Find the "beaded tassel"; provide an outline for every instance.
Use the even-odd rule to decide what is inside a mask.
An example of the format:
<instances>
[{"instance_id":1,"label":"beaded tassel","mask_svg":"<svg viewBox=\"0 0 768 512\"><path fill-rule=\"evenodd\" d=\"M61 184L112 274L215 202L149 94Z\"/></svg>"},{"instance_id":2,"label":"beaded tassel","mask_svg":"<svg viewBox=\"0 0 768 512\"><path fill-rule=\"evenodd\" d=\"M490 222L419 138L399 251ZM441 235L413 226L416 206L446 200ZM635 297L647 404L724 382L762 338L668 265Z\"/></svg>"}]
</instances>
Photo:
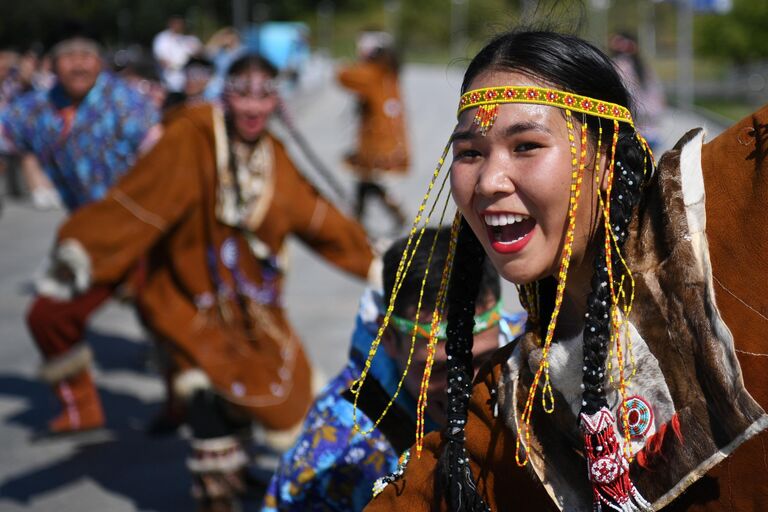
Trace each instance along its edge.
<instances>
[{"instance_id":1,"label":"beaded tassel","mask_svg":"<svg viewBox=\"0 0 768 512\"><path fill-rule=\"evenodd\" d=\"M614 418L612 414L607 408L603 407L599 411L591 415L580 413L580 426L584 439L584 451L587 462L588 476L593 488L593 510L598 512L604 509L620 512L627 512L651 510L651 505L640 494L629 478L629 463L621 452L614 429Z\"/></svg>"},{"instance_id":2,"label":"beaded tassel","mask_svg":"<svg viewBox=\"0 0 768 512\"><path fill-rule=\"evenodd\" d=\"M516 285L520 301L528 316L528 321L534 325L539 325L539 285L538 281L528 283L521 285Z\"/></svg>"},{"instance_id":3,"label":"beaded tassel","mask_svg":"<svg viewBox=\"0 0 768 512\"><path fill-rule=\"evenodd\" d=\"M489 105L480 105L478 107L473 120L473 124L478 126L482 136L485 136L493 125L498 115L498 104L491 104Z\"/></svg>"}]
</instances>

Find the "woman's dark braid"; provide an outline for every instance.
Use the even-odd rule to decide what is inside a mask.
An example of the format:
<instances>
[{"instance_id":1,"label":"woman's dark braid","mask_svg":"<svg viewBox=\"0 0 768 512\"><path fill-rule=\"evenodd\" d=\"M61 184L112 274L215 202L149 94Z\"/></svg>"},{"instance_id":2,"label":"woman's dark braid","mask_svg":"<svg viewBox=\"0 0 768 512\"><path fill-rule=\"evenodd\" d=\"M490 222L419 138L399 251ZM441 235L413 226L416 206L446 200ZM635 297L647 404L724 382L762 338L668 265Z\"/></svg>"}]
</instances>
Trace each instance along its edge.
<instances>
[{"instance_id":1,"label":"woman's dark braid","mask_svg":"<svg viewBox=\"0 0 768 512\"><path fill-rule=\"evenodd\" d=\"M611 320L610 316L611 301L605 251L598 249L598 254L595 259L595 270L591 283L592 291L588 297L583 340L584 356L583 376L582 413L594 415L601 407L608 406L604 390L606 360L608 355ZM615 235L619 247L623 247L628 235L628 226L631 221L634 208L640 199L642 183L650 173L650 156L646 162L645 154L640 143L633 132L620 135L616 150L614 179L610 200L610 225ZM612 262L614 282L619 282L624 269L615 252ZM596 246L602 248L605 235L604 228L598 231Z\"/></svg>"},{"instance_id":2,"label":"woman's dark braid","mask_svg":"<svg viewBox=\"0 0 768 512\"><path fill-rule=\"evenodd\" d=\"M448 402L446 436L447 444L441 460L442 471L448 490L449 508L454 511L490 511L476 490L465 445L465 430L469 400L472 390L473 372L472 355L475 302L479 292L485 256L484 250L466 221L462 220L448 293L447 330L446 352L448 360Z\"/></svg>"}]
</instances>

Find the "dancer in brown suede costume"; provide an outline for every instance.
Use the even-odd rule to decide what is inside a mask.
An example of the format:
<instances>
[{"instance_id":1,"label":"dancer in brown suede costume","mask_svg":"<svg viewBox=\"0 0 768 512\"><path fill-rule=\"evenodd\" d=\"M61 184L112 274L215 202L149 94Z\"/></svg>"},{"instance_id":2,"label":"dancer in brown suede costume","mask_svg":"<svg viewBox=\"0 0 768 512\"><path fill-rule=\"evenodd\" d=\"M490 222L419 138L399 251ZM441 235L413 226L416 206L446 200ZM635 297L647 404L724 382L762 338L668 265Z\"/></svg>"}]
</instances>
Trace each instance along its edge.
<instances>
[{"instance_id":1,"label":"dancer in brown suede costume","mask_svg":"<svg viewBox=\"0 0 768 512\"><path fill-rule=\"evenodd\" d=\"M225 113L210 104L180 108L166 126L164 136L102 200L78 210L60 229L54 256L59 272L52 272L52 279L67 274L75 276L71 283L79 292L88 285L118 282L141 255L148 254L146 284L139 303L143 319L160 343L168 347L179 370L174 385L176 394L186 400L185 409L193 437L193 455L189 461L201 510L230 510L241 487L246 456L234 434L252 421L271 431L289 431L301 421L311 401L311 368L299 339L290 326L281 302L284 273L283 250L287 237L293 235L330 263L354 276L366 278L377 266L364 231L356 222L344 216L301 176L280 142L266 130L266 124L278 102L274 80L276 69L261 57L246 55L231 65L225 93Z\"/></svg>"},{"instance_id":2,"label":"dancer in brown suede costume","mask_svg":"<svg viewBox=\"0 0 768 512\"><path fill-rule=\"evenodd\" d=\"M357 96L359 113L359 124L357 148L346 157L346 162L353 170L357 176L356 205L356 217L362 221L368 199L377 195L391 214L398 226L404 224L405 218L396 199L386 189L382 179L384 175L404 174L409 168L409 146L407 138L404 105L401 98L399 83L399 64L391 35L384 32L368 31L361 34L358 39L358 61L339 70L338 79L341 85Z\"/></svg>"}]
</instances>

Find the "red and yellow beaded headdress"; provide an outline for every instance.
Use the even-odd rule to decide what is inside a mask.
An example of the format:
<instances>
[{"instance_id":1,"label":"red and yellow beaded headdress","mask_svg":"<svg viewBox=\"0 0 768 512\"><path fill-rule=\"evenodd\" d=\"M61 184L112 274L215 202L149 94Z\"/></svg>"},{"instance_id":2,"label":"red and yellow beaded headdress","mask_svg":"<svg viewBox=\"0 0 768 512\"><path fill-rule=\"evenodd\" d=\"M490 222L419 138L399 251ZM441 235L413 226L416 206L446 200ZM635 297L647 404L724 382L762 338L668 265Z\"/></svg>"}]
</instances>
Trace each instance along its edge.
<instances>
[{"instance_id":1,"label":"red and yellow beaded headdress","mask_svg":"<svg viewBox=\"0 0 768 512\"><path fill-rule=\"evenodd\" d=\"M461 96L457 115L468 109L475 107L480 107L487 112L497 109L499 104L510 103L540 104L558 107L571 111L626 123L635 126L630 112L627 108L617 104L598 100L568 92L553 89L528 86L502 86L485 88L468 91ZM491 116L495 119L495 114Z\"/></svg>"},{"instance_id":2,"label":"red and yellow beaded headdress","mask_svg":"<svg viewBox=\"0 0 768 512\"><path fill-rule=\"evenodd\" d=\"M599 162L602 156L607 157L606 176L607 190L604 196L598 194L606 235L605 248L612 302L611 337L611 352L616 351L620 367L615 371L621 395L625 398L627 384L634 374L634 369L627 375L623 366L623 350L630 350L630 363L634 368L634 362L631 358L631 346L622 347L623 340L629 341L629 336L619 336L623 330L628 328L626 321L632 304L634 283L627 268L621 270L618 284L613 281L614 271L610 266L614 255L626 267L610 224L610 196L615 164L615 155L621 122L634 127L632 115L626 107L561 90L529 86L501 86L471 90L461 95L457 116L472 108L477 108L473 121L482 135L486 135L496 121L499 105L510 103L540 104L564 109L568 129L572 160L572 180L567 228L561 258L554 308L542 345L542 357L521 417L516 458L520 465L527 464L527 454L524 448L530 436L530 421L535 397L542 379L542 404L546 412L554 411L554 401L549 375L549 352L564 291L571 257L577 211L585 171L588 165L587 157L588 137L586 118L592 116L612 121L613 131L610 148L603 148L603 126L599 127L594 162ZM361 376L351 387L355 400L355 415L358 395L377 350L381 337L389 322L397 294L423 234L437 206L449 175L445 174L427 215L424 215L432 191L437 183L450 146L450 141L444 149L413 223L397 273L389 304L377 336L372 345ZM457 211L452 224L450 251L441 277L440 292L433 310L432 329L428 342L428 360L422 379L421 393L418 399L416 448L419 455L421 450L424 424L423 417L427 399L426 395L437 338L437 327L444 314L447 289L462 215ZM521 301L533 321L538 322L538 294L536 282L518 287ZM408 369L407 365L396 392L380 417L373 421L376 427L395 399ZM648 143L635 131L636 136L648 159L653 159ZM577 145L574 113L580 114L580 137ZM450 195L448 195L441 209L440 224L445 217ZM414 350L417 334L414 330L411 337L409 360ZM602 173L595 173L595 180L599 184L603 178ZM422 282L422 291L427 279L434 276L424 275ZM615 377L612 372L608 377L612 383ZM421 301L418 302L417 317L421 309Z\"/></svg>"}]
</instances>

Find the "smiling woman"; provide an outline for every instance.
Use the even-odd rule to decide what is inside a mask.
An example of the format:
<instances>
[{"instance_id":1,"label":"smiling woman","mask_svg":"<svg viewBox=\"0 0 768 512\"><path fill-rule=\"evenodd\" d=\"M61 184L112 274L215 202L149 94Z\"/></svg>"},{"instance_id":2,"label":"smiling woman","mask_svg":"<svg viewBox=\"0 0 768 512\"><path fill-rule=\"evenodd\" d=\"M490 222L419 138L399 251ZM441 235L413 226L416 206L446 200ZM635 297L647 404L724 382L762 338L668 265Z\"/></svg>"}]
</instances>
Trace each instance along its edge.
<instances>
[{"instance_id":1,"label":"smiling woman","mask_svg":"<svg viewBox=\"0 0 768 512\"><path fill-rule=\"evenodd\" d=\"M277 107L279 103L275 81L277 70L270 62L258 55L246 55L235 61L230 67L227 73L227 80L224 93L232 130L234 138L245 144L253 143L260 137L265 128L270 117Z\"/></svg>"},{"instance_id":2,"label":"smiling woman","mask_svg":"<svg viewBox=\"0 0 768 512\"><path fill-rule=\"evenodd\" d=\"M713 283L729 278L734 269L759 267L759 261L742 252L727 269L709 257L723 250L723 241L706 233L719 233L728 221L720 210L708 220L703 191L723 189L723 174L716 171L727 153L730 180L764 166L765 159L751 162L760 153L756 129L742 149L719 138L704 147L702 130L692 130L654 167L649 147L634 125L629 94L609 59L591 44L570 35L536 31L507 33L494 39L473 59L465 75L452 144L451 191L460 212L454 224L455 252L447 297L448 425L442 436L428 435L423 444L429 455L411 459L405 472L365 510L521 510L605 510L720 510L722 505L711 489L727 485L740 510L767 507L768 481L752 476L761 464L744 444L766 441L765 378L750 372L747 379L736 355L754 344L750 331L760 332L761 318L743 313L744 306L714 292ZM486 255L505 279L516 284L529 317L527 332L513 344L495 353L491 364L471 385L471 337L478 267ZM747 322L746 333L734 338L725 322ZM768 247L766 228L757 225L753 233L759 247ZM765 123L766 109L734 130ZM756 190L768 191L765 173L757 172ZM745 213L750 199L733 196L730 200ZM716 465L728 457L727 475ZM730 478L731 470L746 478ZM420 242L414 227L414 245Z\"/></svg>"}]
</instances>

